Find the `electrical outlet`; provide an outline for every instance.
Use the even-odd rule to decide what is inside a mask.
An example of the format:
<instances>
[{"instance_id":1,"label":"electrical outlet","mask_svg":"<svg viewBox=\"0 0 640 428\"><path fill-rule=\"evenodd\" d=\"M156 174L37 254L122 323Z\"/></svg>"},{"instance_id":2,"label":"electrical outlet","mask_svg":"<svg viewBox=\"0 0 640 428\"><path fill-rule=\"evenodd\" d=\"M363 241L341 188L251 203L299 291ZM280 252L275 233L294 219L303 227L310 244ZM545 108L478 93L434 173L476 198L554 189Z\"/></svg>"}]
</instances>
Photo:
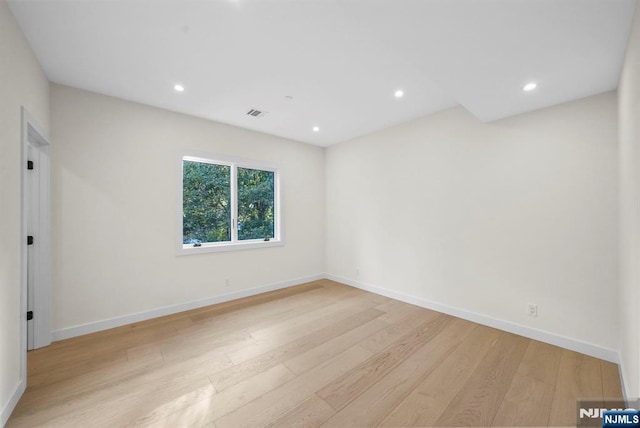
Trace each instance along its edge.
<instances>
[{"instance_id":1,"label":"electrical outlet","mask_svg":"<svg viewBox=\"0 0 640 428\"><path fill-rule=\"evenodd\" d=\"M357 277L361 276L360 275L360 268L356 268L355 271L356 278Z\"/></svg>"},{"instance_id":2,"label":"electrical outlet","mask_svg":"<svg viewBox=\"0 0 640 428\"><path fill-rule=\"evenodd\" d=\"M528 315L533 317L537 317L537 305L532 303L529 303L528 306Z\"/></svg>"},{"instance_id":3,"label":"electrical outlet","mask_svg":"<svg viewBox=\"0 0 640 428\"><path fill-rule=\"evenodd\" d=\"M229 278L225 278L225 286L230 286L230 282Z\"/></svg>"}]
</instances>

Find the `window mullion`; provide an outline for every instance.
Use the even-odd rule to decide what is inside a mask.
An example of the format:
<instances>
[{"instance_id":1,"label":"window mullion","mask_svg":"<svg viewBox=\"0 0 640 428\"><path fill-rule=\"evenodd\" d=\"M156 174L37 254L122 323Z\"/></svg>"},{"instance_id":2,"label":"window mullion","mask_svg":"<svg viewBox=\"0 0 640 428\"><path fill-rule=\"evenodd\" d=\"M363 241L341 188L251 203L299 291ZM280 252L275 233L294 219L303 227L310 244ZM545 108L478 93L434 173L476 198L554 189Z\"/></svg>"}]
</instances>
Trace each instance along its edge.
<instances>
[{"instance_id":1,"label":"window mullion","mask_svg":"<svg viewBox=\"0 0 640 428\"><path fill-rule=\"evenodd\" d=\"M237 177L237 166L232 164L231 169L231 181L230 185L231 197L231 242L238 242L238 210Z\"/></svg>"}]
</instances>

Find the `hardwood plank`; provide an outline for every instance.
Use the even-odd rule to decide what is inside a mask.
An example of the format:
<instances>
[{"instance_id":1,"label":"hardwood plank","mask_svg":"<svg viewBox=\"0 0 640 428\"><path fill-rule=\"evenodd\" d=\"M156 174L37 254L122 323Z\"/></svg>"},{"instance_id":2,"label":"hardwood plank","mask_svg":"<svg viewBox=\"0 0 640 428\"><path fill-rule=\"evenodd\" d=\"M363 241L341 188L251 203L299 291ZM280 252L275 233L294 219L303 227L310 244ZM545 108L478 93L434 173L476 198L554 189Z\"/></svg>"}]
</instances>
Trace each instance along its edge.
<instances>
[{"instance_id":1,"label":"hardwood plank","mask_svg":"<svg viewBox=\"0 0 640 428\"><path fill-rule=\"evenodd\" d=\"M286 323L306 313L332 304L341 299L352 297L356 293L343 291L327 294L324 288L316 288L303 294L285 297L281 300L270 301L257 307L252 306L225 313L199 321L180 331L179 337L169 340L163 348L163 353L166 357L175 352L180 359L180 353L197 352L199 348L215 341L228 343L215 343L217 348L225 347L224 352L229 353L255 345L256 341L251 335L249 330L258 325L274 325L278 323Z\"/></svg>"},{"instance_id":2,"label":"hardwood plank","mask_svg":"<svg viewBox=\"0 0 640 428\"><path fill-rule=\"evenodd\" d=\"M494 426L511 427L522 426L545 426L547 422L554 390L553 386L547 384L536 379L526 376L520 376L515 378L491 425Z\"/></svg>"},{"instance_id":3,"label":"hardwood plank","mask_svg":"<svg viewBox=\"0 0 640 428\"><path fill-rule=\"evenodd\" d=\"M530 341L522 361L495 417L492 426L527 426L536 425L541 426L546 425L550 413L556 379L562 350L554 346L535 341Z\"/></svg>"},{"instance_id":4,"label":"hardwood plank","mask_svg":"<svg viewBox=\"0 0 640 428\"><path fill-rule=\"evenodd\" d=\"M207 390L212 394L213 386L202 377L184 374L160 379L151 379L147 377L133 379L118 386L107 392L80 396L66 402L59 406L53 406L37 413L17 415L14 421L16 425L28 427L49 425L54 421L57 426L121 426L134 419L141 413L146 413L165 402L177 399L181 396L195 390Z\"/></svg>"},{"instance_id":5,"label":"hardwood plank","mask_svg":"<svg viewBox=\"0 0 640 428\"><path fill-rule=\"evenodd\" d=\"M157 343L148 344L137 346L132 347L126 350L127 361L143 361L149 363L160 362L164 361L162 355L161 348Z\"/></svg>"},{"instance_id":6,"label":"hardwood plank","mask_svg":"<svg viewBox=\"0 0 640 428\"><path fill-rule=\"evenodd\" d=\"M561 426L576 425L577 411L577 400L586 399L597 401L603 399L602 380L599 360L568 350L562 350L559 368L549 420L549 425Z\"/></svg>"},{"instance_id":7,"label":"hardwood plank","mask_svg":"<svg viewBox=\"0 0 640 428\"><path fill-rule=\"evenodd\" d=\"M96 370L99 370L120 365L127 361L127 352L123 350L119 350L114 352L108 352L102 355L87 357L86 361L81 362L71 365L66 365L58 367L50 367L46 369L36 371L32 371L29 377L29 386L34 389L49 385L86 373Z\"/></svg>"},{"instance_id":8,"label":"hardwood plank","mask_svg":"<svg viewBox=\"0 0 640 428\"><path fill-rule=\"evenodd\" d=\"M312 428L320 426L323 422L330 418L335 412L326 402L314 394L309 398L279 418L266 425L265 428L277 428L281 427L294 428Z\"/></svg>"},{"instance_id":9,"label":"hardwood plank","mask_svg":"<svg viewBox=\"0 0 640 428\"><path fill-rule=\"evenodd\" d=\"M414 312L407 312L406 317L390 325L386 328L367 338L358 344L361 348L367 349L372 352L378 352L386 348L393 343L407 334L408 331L411 331L436 318L443 314L425 309L418 309Z\"/></svg>"},{"instance_id":10,"label":"hardwood plank","mask_svg":"<svg viewBox=\"0 0 640 428\"><path fill-rule=\"evenodd\" d=\"M210 380L219 392L238 382L253 376L267 368L285 361L295 356L305 352L321 344L354 328L370 321L384 313L372 308L351 316L348 318L323 328L320 330L283 345L271 351L220 372L211 374Z\"/></svg>"},{"instance_id":11,"label":"hardwood plank","mask_svg":"<svg viewBox=\"0 0 640 428\"><path fill-rule=\"evenodd\" d=\"M177 333L177 328L171 323L165 323L154 327L154 323L148 322L151 326L142 328L139 324L120 327L109 330L80 337L80 339L90 335L90 339L78 340L74 338L54 343L50 346L58 345L53 348L46 347L28 352L28 370L34 373L58 368L60 359L71 365L77 366L98 359L102 359L113 353L121 353L130 347L156 342L165 338L174 337ZM108 340L114 337L118 339L114 341ZM52 354L56 358L51 358Z\"/></svg>"},{"instance_id":12,"label":"hardwood plank","mask_svg":"<svg viewBox=\"0 0 640 428\"><path fill-rule=\"evenodd\" d=\"M199 388L193 389L193 385L184 395L177 395L173 398L161 403L154 407L152 406L148 407L143 410L137 409L136 414L131 414L121 420L121 426L135 426L140 427L145 426L157 426L161 425L168 426L167 423L170 423L169 418L186 408L191 407L194 402L198 403L206 401L206 398L212 397L216 395L215 388L209 383ZM184 414L180 418L185 422Z\"/></svg>"},{"instance_id":13,"label":"hardwood plank","mask_svg":"<svg viewBox=\"0 0 640 428\"><path fill-rule=\"evenodd\" d=\"M468 380L491 347L494 345L501 333L497 330L483 326L475 325L474 329L462 342L451 355L438 366L394 409L381 421L380 426L388 427L411 426L433 426L455 396Z\"/></svg>"},{"instance_id":14,"label":"hardwood plank","mask_svg":"<svg viewBox=\"0 0 640 428\"><path fill-rule=\"evenodd\" d=\"M287 295L283 297L246 305L239 305L219 311L216 304L207 311L190 316L191 324L197 331L202 326L207 325L216 328L221 325L237 329L255 326L255 318L266 319L285 319L318 307L324 304L330 304L340 299L361 294L354 290L337 289L328 293L326 287L318 287L293 295Z\"/></svg>"},{"instance_id":15,"label":"hardwood plank","mask_svg":"<svg viewBox=\"0 0 640 428\"><path fill-rule=\"evenodd\" d=\"M294 373L299 374L319 365L338 354L355 345L375 333L389 326L389 324L377 318L364 324L346 332L310 350L285 361L285 365Z\"/></svg>"},{"instance_id":16,"label":"hardwood plank","mask_svg":"<svg viewBox=\"0 0 640 428\"><path fill-rule=\"evenodd\" d=\"M173 361L178 361L198 356L204 353L212 353L223 354L227 356L229 352L244 346L249 346L254 343L254 339L247 333L243 331L238 333L230 332L226 334L219 334L215 335L203 334L200 340L185 341L178 339L163 342L159 345L163 359L168 362Z\"/></svg>"},{"instance_id":17,"label":"hardwood plank","mask_svg":"<svg viewBox=\"0 0 640 428\"><path fill-rule=\"evenodd\" d=\"M440 315L396 341L382 352L375 355L338 379L317 391L317 394L336 410L339 410L390 371L410 355L417 351L420 347L432 339L453 319L446 315Z\"/></svg>"},{"instance_id":18,"label":"hardwood plank","mask_svg":"<svg viewBox=\"0 0 640 428\"><path fill-rule=\"evenodd\" d=\"M352 347L321 365L302 374L285 384L263 395L255 400L225 416L214 421L218 428L237 428L263 426L278 419L310 397L314 392L333 380L348 372L371 356L370 352L358 347Z\"/></svg>"},{"instance_id":19,"label":"hardwood plank","mask_svg":"<svg viewBox=\"0 0 640 428\"><path fill-rule=\"evenodd\" d=\"M469 379L456 395L443 414L436 422L436 426L489 426L493 419L498 409L525 352L529 339L513 335L500 335Z\"/></svg>"},{"instance_id":20,"label":"hardwood plank","mask_svg":"<svg viewBox=\"0 0 640 428\"><path fill-rule=\"evenodd\" d=\"M472 323L459 319L455 319L448 323L440 333L403 361L395 368L343 408L323 425L327 427L365 426L375 426L425 378L460 344L475 327Z\"/></svg>"},{"instance_id":21,"label":"hardwood plank","mask_svg":"<svg viewBox=\"0 0 640 428\"><path fill-rule=\"evenodd\" d=\"M537 341L531 340L519 368L519 374L530 377L544 383L555 386L563 348Z\"/></svg>"},{"instance_id":22,"label":"hardwood plank","mask_svg":"<svg viewBox=\"0 0 640 428\"><path fill-rule=\"evenodd\" d=\"M105 419L105 426L121 425L127 422L116 420L116 417L123 417L128 420L137 418L140 412L149 412L148 407L157 405L176 398L196 389L209 387L211 392L215 391L206 377L207 372L231 366L231 362L224 356L215 355L213 356L203 355L197 358L169 365L151 366L112 380L107 378L101 385L88 391L73 393L64 400L56 400L55 393L50 397L52 401L43 403L36 413L27 409L16 414L16 421L26 426L36 426L50 423L53 419L69 426L82 425L82 421L90 421L94 424Z\"/></svg>"},{"instance_id":23,"label":"hardwood plank","mask_svg":"<svg viewBox=\"0 0 640 428\"><path fill-rule=\"evenodd\" d=\"M254 296L244 299L234 300L216 305L204 311L200 311L192 315L191 319L195 321L216 317L226 313L232 312L236 313L241 309L258 306L270 302L280 302L283 298L295 296L310 291L319 289L322 285L316 282L301 286L291 287Z\"/></svg>"},{"instance_id":24,"label":"hardwood plank","mask_svg":"<svg viewBox=\"0 0 640 428\"><path fill-rule=\"evenodd\" d=\"M603 399L621 399L623 396L618 365L613 363L600 360L603 389Z\"/></svg>"},{"instance_id":25,"label":"hardwood plank","mask_svg":"<svg viewBox=\"0 0 640 428\"><path fill-rule=\"evenodd\" d=\"M367 349L372 352L377 352L389 346L393 343L407 334L407 332L419 327L425 323L434 319L441 315L437 312L424 309L418 311L407 313L405 318L399 320L383 330L371 336L359 344L360 347Z\"/></svg>"},{"instance_id":26,"label":"hardwood plank","mask_svg":"<svg viewBox=\"0 0 640 428\"><path fill-rule=\"evenodd\" d=\"M149 426L165 426L169 427L186 426L201 426L211 424L217 419L237 409L294 378L296 376L282 365L276 365L257 375L233 386L221 392L207 396L201 399L186 400L156 409L152 412L142 416L134 421L133 425L142 427Z\"/></svg>"},{"instance_id":27,"label":"hardwood plank","mask_svg":"<svg viewBox=\"0 0 640 428\"><path fill-rule=\"evenodd\" d=\"M185 341L188 335L183 332L178 338L179 327L186 323L193 327L193 322L188 318L195 313L220 313L219 307L234 306L235 310L228 313L230 320L242 320L247 325L254 325L256 320L249 320L246 313L241 313L244 308L248 311L255 310L257 295L240 301L230 302L141 322L55 343L51 346L28 352L28 368L34 376L30 377L30 386L35 387L51 384L70 377L75 372L83 372L108 366L113 361L109 355L118 354L121 362L126 349L135 346L143 346L149 343L177 343L175 347L184 352L189 349L191 344ZM270 307L281 305L279 312L291 307L291 301L284 302L288 297L301 298L312 293L323 292L327 294L323 286L313 283L309 286L305 285L268 293ZM64 371L52 366L62 359L67 363ZM310 301L317 305L326 304L316 295ZM202 330L199 330L195 341L202 341ZM219 331L224 323L218 322L214 328ZM237 334L238 322L231 326ZM340 295L352 292L343 290L335 294ZM50 352L55 352L56 358L49 358ZM263 303L260 312L267 311ZM105 340L117 336L117 341ZM335 295L326 297L335 299ZM215 321L222 321L219 316ZM227 334L228 330L220 333Z\"/></svg>"},{"instance_id":28,"label":"hardwood plank","mask_svg":"<svg viewBox=\"0 0 640 428\"><path fill-rule=\"evenodd\" d=\"M41 410L50 406L61 405L79 396L92 394L102 389L109 389L114 385L140 373L162 367L163 363L157 360L150 362L140 359L126 361L121 364L83 373L77 373L69 378L56 383L33 389L30 385L14 411L14 415L18 415L31 412L31 408Z\"/></svg>"},{"instance_id":29,"label":"hardwood plank","mask_svg":"<svg viewBox=\"0 0 640 428\"><path fill-rule=\"evenodd\" d=\"M375 307L377 309L385 312L385 315L381 316L380 319L387 322L392 324L396 322L401 321L405 319L412 314L418 311L424 311L424 309L419 307L395 300L390 300L386 302Z\"/></svg>"},{"instance_id":30,"label":"hardwood plank","mask_svg":"<svg viewBox=\"0 0 640 428\"><path fill-rule=\"evenodd\" d=\"M226 353L236 365L274 349L282 341L292 341L309 334L320 330L350 317L350 314L373 308L374 304L363 296L354 296L335 303L323 306L313 311L307 311L299 316L274 325L251 331L251 336L254 340L254 344ZM384 312L378 310L379 315L384 315Z\"/></svg>"},{"instance_id":31,"label":"hardwood plank","mask_svg":"<svg viewBox=\"0 0 640 428\"><path fill-rule=\"evenodd\" d=\"M251 336L258 341L268 342L275 338L288 337L298 334L301 331L308 331L309 328L313 328L315 324L324 322L323 326L330 324L327 320L337 316L343 316L351 311L365 310L374 307L374 304L367 299L366 296L358 295L353 295L312 309L307 309L298 316L292 318L268 325L252 326L251 330Z\"/></svg>"},{"instance_id":32,"label":"hardwood plank","mask_svg":"<svg viewBox=\"0 0 640 428\"><path fill-rule=\"evenodd\" d=\"M278 323L282 323L311 311L330 305L338 301L352 297L359 294L352 291L339 291L327 293L325 288L318 288L293 297L289 296L281 300L276 300L256 306L252 306L207 317L196 321L192 321L191 325L179 330L181 340L188 341L197 341L202 339L204 332L209 336L214 337L223 336L231 334L244 334L249 335L251 330L258 325L274 325Z\"/></svg>"}]
</instances>

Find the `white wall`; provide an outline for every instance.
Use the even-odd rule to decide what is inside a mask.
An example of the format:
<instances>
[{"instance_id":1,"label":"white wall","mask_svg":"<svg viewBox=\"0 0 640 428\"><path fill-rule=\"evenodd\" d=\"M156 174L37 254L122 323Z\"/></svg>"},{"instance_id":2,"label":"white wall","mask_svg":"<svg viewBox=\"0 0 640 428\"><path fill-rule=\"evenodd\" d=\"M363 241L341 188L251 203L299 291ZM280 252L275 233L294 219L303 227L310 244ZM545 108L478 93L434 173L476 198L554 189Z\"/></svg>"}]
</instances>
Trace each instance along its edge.
<instances>
[{"instance_id":1,"label":"white wall","mask_svg":"<svg viewBox=\"0 0 640 428\"><path fill-rule=\"evenodd\" d=\"M640 222L640 5L636 1L636 10L624 67L618 91L619 100L620 174L620 343L621 363L628 397L640 397Z\"/></svg>"},{"instance_id":2,"label":"white wall","mask_svg":"<svg viewBox=\"0 0 640 428\"><path fill-rule=\"evenodd\" d=\"M49 92L47 80L4 0L0 0L0 81L2 85L0 92L0 413L0 427L9 415L11 401L22 380L20 371L21 351L20 320L23 315L20 310L20 268L21 246L20 228L21 210L20 188L21 174L21 107L25 106L44 129L47 129L49 120L48 99Z\"/></svg>"},{"instance_id":3,"label":"white wall","mask_svg":"<svg viewBox=\"0 0 640 428\"><path fill-rule=\"evenodd\" d=\"M455 108L329 148L326 153L327 265L329 274L421 299L595 345L615 357L617 323L617 135L616 94L612 92L491 123L481 123L462 108ZM528 301L538 304L538 318L529 317L526 312Z\"/></svg>"},{"instance_id":4,"label":"white wall","mask_svg":"<svg viewBox=\"0 0 640 428\"><path fill-rule=\"evenodd\" d=\"M51 84L52 137L55 142L53 166L54 236L54 331L80 325L267 285L322 274L324 270L324 153L321 148L63 86ZM181 150L195 150L281 164L285 246L250 250L182 256L175 255L177 182L176 160ZM229 278L231 286L225 287L224 278Z\"/></svg>"}]
</instances>

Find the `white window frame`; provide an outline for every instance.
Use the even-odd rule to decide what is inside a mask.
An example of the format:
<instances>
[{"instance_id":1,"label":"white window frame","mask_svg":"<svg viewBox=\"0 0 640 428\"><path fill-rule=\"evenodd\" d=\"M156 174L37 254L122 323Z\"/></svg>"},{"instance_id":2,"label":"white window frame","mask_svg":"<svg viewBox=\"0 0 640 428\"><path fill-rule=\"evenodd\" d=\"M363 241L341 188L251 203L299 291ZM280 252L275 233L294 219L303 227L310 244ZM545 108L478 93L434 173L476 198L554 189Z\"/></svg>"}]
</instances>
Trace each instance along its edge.
<instances>
[{"instance_id":1,"label":"white window frame","mask_svg":"<svg viewBox=\"0 0 640 428\"><path fill-rule=\"evenodd\" d=\"M282 206L280 185L281 181L281 170L279 166L271 163L255 161L234 157L198 152L181 152L177 158L177 173L178 177L177 200L177 232L176 249L178 255L200 254L205 253L283 246L284 242ZM183 161L189 161L231 166L230 184L231 200L231 241L204 243L197 247L192 244L183 244ZM237 190L237 168L245 168L273 172L274 176L274 237L267 241L262 239L246 240L239 241L237 226L238 211Z\"/></svg>"}]
</instances>

